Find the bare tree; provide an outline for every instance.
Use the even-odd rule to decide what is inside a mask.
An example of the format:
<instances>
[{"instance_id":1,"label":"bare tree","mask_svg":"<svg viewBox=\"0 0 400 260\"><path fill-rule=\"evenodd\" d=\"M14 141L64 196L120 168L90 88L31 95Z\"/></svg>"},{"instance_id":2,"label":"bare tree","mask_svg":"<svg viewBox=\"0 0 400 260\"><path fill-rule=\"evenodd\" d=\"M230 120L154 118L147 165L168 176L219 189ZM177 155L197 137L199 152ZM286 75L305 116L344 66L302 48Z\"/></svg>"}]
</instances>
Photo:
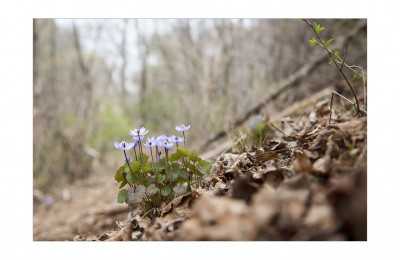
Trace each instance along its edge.
<instances>
[{"instance_id":1,"label":"bare tree","mask_svg":"<svg viewBox=\"0 0 400 260\"><path fill-rule=\"evenodd\" d=\"M146 94L148 86L147 72L149 51L149 44L144 34L145 33L140 30L139 21L135 19L135 26L137 35L139 58L141 67L140 72L140 78L139 83L140 81L140 104L139 108L142 121L142 125L145 124L145 123L147 119L145 102L146 98Z\"/></svg>"}]
</instances>

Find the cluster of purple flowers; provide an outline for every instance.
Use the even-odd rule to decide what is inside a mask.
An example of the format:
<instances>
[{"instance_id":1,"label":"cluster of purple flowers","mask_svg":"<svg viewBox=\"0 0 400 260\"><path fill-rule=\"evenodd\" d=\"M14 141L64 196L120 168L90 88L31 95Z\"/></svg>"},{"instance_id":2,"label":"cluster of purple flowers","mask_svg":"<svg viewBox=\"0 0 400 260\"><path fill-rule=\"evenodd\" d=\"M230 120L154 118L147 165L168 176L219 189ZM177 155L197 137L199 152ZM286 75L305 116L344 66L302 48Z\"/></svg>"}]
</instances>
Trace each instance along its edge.
<instances>
[{"instance_id":1,"label":"cluster of purple flowers","mask_svg":"<svg viewBox=\"0 0 400 260\"><path fill-rule=\"evenodd\" d=\"M190 130L190 125L186 126L182 124L181 126L177 126L174 128L178 131L183 132L183 137L178 137L174 135L171 136L163 135L156 137L147 138L147 141L142 144L149 148L152 155L152 147L156 147L156 161L160 161L161 151L158 151L158 147L164 147L166 152L173 147L175 143L178 148L178 143L185 142L184 131ZM130 157L126 156L126 151L134 148L136 158L137 160L136 152L135 148L139 145L139 152L141 152L141 147L142 141L149 130L147 130L143 127L139 129L130 130L129 136L130 134L132 137L134 142L128 143L124 141L120 143L114 141L114 146L118 149L124 151L126 161L130 161Z\"/></svg>"}]
</instances>

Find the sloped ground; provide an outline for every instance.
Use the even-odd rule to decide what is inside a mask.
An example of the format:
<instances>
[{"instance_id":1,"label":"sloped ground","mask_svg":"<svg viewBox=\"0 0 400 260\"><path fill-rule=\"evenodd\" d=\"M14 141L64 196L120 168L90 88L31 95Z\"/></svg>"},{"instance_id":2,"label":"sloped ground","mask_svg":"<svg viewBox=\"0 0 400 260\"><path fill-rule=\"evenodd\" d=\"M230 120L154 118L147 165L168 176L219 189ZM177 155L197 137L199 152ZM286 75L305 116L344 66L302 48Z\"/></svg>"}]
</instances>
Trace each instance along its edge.
<instances>
[{"instance_id":1,"label":"sloped ground","mask_svg":"<svg viewBox=\"0 0 400 260\"><path fill-rule=\"evenodd\" d=\"M366 198L367 126L366 118L355 118L352 108L333 117L332 125L327 126L329 114L328 100L317 103L295 121L289 117L284 118L261 148L254 147L239 154L228 153L221 155L213 168L213 173L209 176L205 187L175 199L163 209L161 216L155 220L140 216L140 212L131 220L127 220L121 230L103 234L102 240L262 240L359 240L363 241L367 239L367 202Z\"/></svg>"},{"instance_id":2,"label":"sloped ground","mask_svg":"<svg viewBox=\"0 0 400 260\"><path fill-rule=\"evenodd\" d=\"M212 173L207 179L206 185L174 200L163 208L160 218L152 220L136 211L136 216L128 220L128 206L116 203L117 185L112 179L113 172L94 175L87 180L76 183L70 189L70 198L66 200L59 198L51 205L35 205L34 210L34 240L210 240L367 240L367 190L366 186L367 160L367 118L354 118L354 110L350 107L339 106L330 126L326 126L329 116L329 101L325 100L281 120L269 134L262 147L253 147L241 153L226 153L221 155L213 166Z\"/></svg>"}]
</instances>

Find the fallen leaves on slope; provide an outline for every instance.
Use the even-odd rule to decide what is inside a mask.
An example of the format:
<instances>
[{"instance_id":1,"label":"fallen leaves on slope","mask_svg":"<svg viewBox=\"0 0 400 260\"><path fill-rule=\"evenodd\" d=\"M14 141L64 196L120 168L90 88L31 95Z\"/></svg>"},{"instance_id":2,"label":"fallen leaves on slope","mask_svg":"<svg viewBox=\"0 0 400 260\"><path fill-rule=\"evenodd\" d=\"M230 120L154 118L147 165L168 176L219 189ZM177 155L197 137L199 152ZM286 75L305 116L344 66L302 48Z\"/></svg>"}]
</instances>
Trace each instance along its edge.
<instances>
[{"instance_id":1,"label":"fallen leaves on slope","mask_svg":"<svg viewBox=\"0 0 400 260\"><path fill-rule=\"evenodd\" d=\"M215 171L207 179L207 187L176 198L163 208L161 216L147 226L139 229L131 228L127 223L127 230L133 234L129 239L154 240L239 240L243 241L252 240L366 240L366 166L367 118L353 118L346 114L334 117L334 123L327 125L329 113L328 101L319 101L308 114L296 120L289 117L282 119L274 136L260 147L253 147L239 154L227 153L220 156L214 166ZM112 235L110 240L115 240Z\"/></svg>"}]
</instances>

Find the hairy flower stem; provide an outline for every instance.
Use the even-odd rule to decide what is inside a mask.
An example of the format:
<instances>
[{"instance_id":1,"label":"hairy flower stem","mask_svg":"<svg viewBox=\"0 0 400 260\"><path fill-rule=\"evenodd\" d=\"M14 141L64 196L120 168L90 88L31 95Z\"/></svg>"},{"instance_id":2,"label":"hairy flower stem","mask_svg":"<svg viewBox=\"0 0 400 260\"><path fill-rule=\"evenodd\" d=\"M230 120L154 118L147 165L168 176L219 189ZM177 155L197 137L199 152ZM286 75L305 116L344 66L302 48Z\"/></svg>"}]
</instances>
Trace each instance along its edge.
<instances>
[{"instance_id":1,"label":"hairy flower stem","mask_svg":"<svg viewBox=\"0 0 400 260\"><path fill-rule=\"evenodd\" d=\"M139 139L139 148L140 158L140 162L143 163L143 154L142 145L140 140L140 136Z\"/></svg>"},{"instance_id":2,"label":"hairy flower stem","mask_svg":"<svg viewBox=\"0 0 400 260\"><path fill-rule=\"evenodd\" d=\"M130 187L132 187L132 183L131 185L126 178L125 174L123 177L125 181L129 184Z\"/></svg>"},{"instance_id":3,"label":"hairy flower stem","mask_svg":"<svg viewBox=\"0 0 400 260\"><path fill-rule=\"evenodd\" d=\"M154 170L154 167L155 169L153 156L152 152L152 148L150 146L151 155L152 159L152 164Z\"/></svg>"},{"instance_id":4,"label":"hairy flower stem","mask_svg":"<svg viewBox=\"0 0 400 260\"><path fill-rule=\"evenodd\" d=\"M158 149L158 144L156 147L156 162L159 158Z\"/></svg>"},{"instance_id":5,"label":"hairy flower stem","mask_svg":"<svg viewBox=\"0 0 400 260\"><path fill-rule=\"evenodd\" d=\"M137 155L135 147L134 148L133 147L134 151L136 161L138 161Z\"/></svg>"},{"instance_id":6,"label":"hairy flower stem","mask_svg":"<svg viewBox=\"0 0 400 260\"><path fill-rule=\"evenodd\" d=\"M165 155L166 159L168 165L169 164L168 155L168 151L165 147L165 153L166 157Z\"/></svg>"},{"instance_id":7,"label":"hairy flower stem","mask_svg":"<svg viewBox=\"0 0 400 260\"><path fill-rule=\"evenodd\" d=\"M124 149L125 161L127 162L128 166L130 169L132 175L135 179L135 184L134 182L135 186L136 188L136 181L137 183L136 176L135 177L134 173L131 168L130 164L127 159L126 151ZM130 184L128 181L126 182Z\"/></svg>"},{"instance_id":8,"label":"hairy flower stem","mask_svg":"<svg viewBox=\"0 0 400 260\"><path fill-rule=\"evenodd\" d=\"M186 140L185 135L183 130L184 143L186 149L187 149L186 144Z\"/></svg>"}]
</instances>

